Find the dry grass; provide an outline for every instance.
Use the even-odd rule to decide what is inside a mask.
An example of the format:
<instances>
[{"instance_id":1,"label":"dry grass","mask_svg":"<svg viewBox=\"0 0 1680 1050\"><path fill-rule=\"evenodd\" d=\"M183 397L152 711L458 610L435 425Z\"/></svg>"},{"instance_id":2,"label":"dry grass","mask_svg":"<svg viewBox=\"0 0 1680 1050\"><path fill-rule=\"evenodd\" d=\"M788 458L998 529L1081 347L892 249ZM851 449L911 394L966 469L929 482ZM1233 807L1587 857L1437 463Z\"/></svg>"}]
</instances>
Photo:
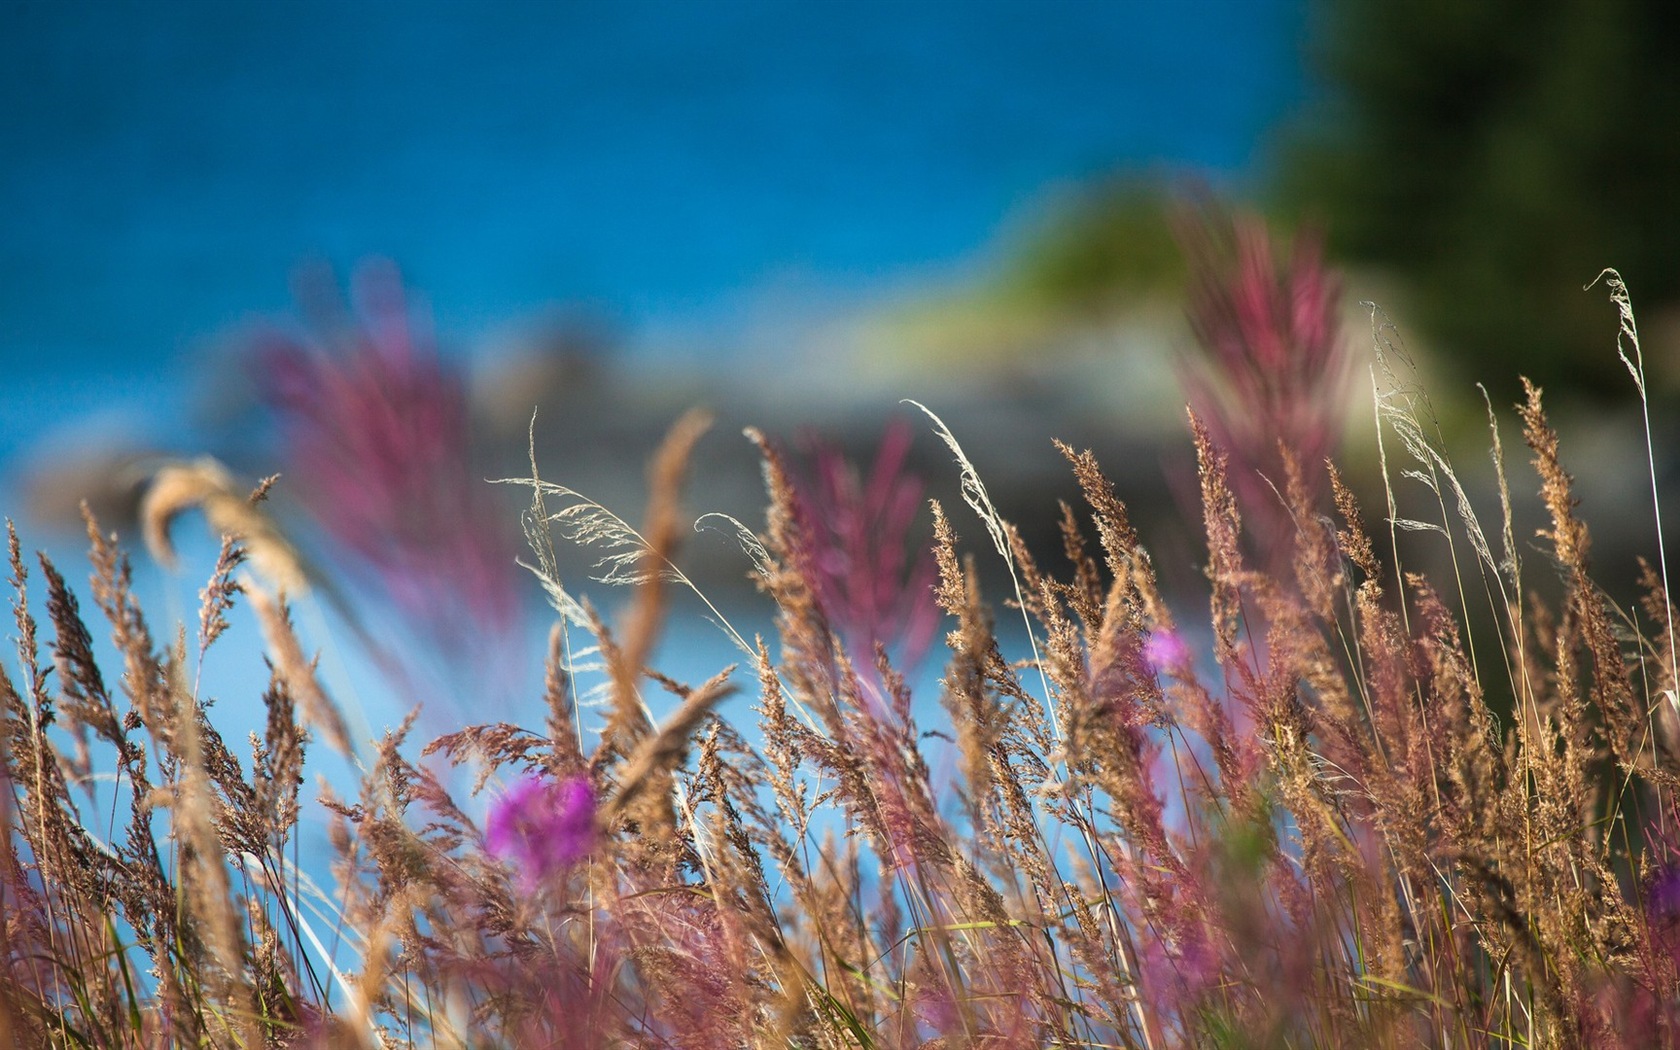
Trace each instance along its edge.
<instances>
[{"instance_id":1,"label":"dry grass","mask_svg":"<svg viewBox=\"0 0 1680 1050\"><path fill-rule=\"evenodd\" d=\"M230 504L224 479L158 498L160 519L210 491L229 536L205 593L197 646L156 638L134 599L126 557L90 518L93 599L121 665L102 670L76 596L44 556L45 617L29 604L31 565L10 536L18 659L0 674L0 811L9 830L0 859L0 1042L29 1046L1291 1047L1680 1046L1680 822L1672 612L1662 574L1648 570L1642 622L1618 614L1594 583L1562 453L1534 388L1518 411L1549 516L1547 565L1523 567L1506 503L1495 553L1410 391L1378 381L1379 425L1437 498L1433 513L1387 521L1448 536L1467 560L1445 590L1383 557L1353 496L1334 470L1278 452L1285 534L1253 537L1225 449L1193 418L1202 482L1211 606L1194 629L1176 623L1125 509L1092 454L1065 448L1087 508L1060 507L1067 565L1038 565L943 425L992 555L1006 559L1032 656L1011 663L953 520L935 504L936 597L949 632L939 715L916 703L884 646L851 647L827 616L789 462L762 439L770 505L761 534L749 538L760 586L778 610L776 639L751 643L729 628L751 666L690 688L647 668L679 564L679 484L703 419L680 422L651 470L650 522L641 531L533 473L528 527L557 610L541 730L498 724L466 728L414 750L406 725L377 741L351 741L279 597L262 592L238 570L252 544L287 550L253 504ZM260 619L270 652L266 733L238 757L207 716L195 666L243 603ZM357 798L328 797L337 887L315 892L295 855L306 752L318 738L366 765ZM604 542L635 597L616 627L552 577L549 525ZM494 778L538 785L492 806L492 837L468 799ZM715 704L742 687L757 691L757 730L730 725ZM1466 639L1478 579L1500 637ZM1524 574L1555 573L1563 598L1549 608L1530 595ZM950 773L926 750L932 735L950 741ZM577 684L594 673L605 683L599 706ZM325 948L345 941L346 972ZM1334 521L1313 499L1333 493Z\"/></svg>"}]
</instances>

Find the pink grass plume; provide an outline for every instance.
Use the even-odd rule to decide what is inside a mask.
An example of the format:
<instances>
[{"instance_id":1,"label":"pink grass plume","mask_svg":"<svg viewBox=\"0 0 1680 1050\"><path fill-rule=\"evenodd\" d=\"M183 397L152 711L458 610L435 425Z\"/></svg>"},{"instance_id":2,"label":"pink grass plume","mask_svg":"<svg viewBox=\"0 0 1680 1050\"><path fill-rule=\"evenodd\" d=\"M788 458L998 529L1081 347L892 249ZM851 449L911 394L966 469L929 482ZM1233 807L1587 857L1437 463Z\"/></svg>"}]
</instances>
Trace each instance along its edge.
<instances>
[{"instance_id":1,"label":"pink grass plume","mask_svg":"<svg viewBox=\"0 0 1680 1050\"><path fill-rule=\"evenodd\" d=\"M859 667L872 666L874 645L880 644L907 667L915 664L929 651L939 620L933 593L934 566L931 548L915 553L912 530L922 505L923 480L904 469L912 432L904 420L895 420L886 430L867 478L834 445L811 439L810 473L794 477L798 520L808 557L804 569L821 610Z\"/></svg>"},{"instance_id":2,"label":"pink grass plume","mask_svg":"<svg viewBox=\"0 0 1680 1050\"><path fill-rule=\"evenodd\" d=\"M466 391L460 375L439 357L429 323L405 292L393 265L376 262L362 265L353 277L349 308L337 300L336 289L307 283L298 297L310 322L301 328L272 327L255 338L255 373L261 394L275 413L283 441L288 487L297 494L350 569L368 575L395 608L429 640L451 653L471 649L487 635L505 634L517 616L516 544L509 520L473 466Z\"/></svg>"},{"instance_id":3,"label":"pink grass plume","mask_svg":"<svg viewBox=\"0 0 1680 1050\"><path fill-rule=\"evenodd\" d=\"M1349 360L1339 321L1341 276L1324 262L1322 238L1311 230L1299 232L1286 250L1258 214L1225 212L1211 204L1179 218L1179 239L1191 270L1186 311L1199 351L1183 376L1187 395L1215 442L1230 456L1230 479L1257 541L1275 553L1290 524L1278 494L1286 487L1280 446L1287 449L1301 469L1311 497L1319 493L1323 462L1340 440Z\"/></svg>"}]
</instances>

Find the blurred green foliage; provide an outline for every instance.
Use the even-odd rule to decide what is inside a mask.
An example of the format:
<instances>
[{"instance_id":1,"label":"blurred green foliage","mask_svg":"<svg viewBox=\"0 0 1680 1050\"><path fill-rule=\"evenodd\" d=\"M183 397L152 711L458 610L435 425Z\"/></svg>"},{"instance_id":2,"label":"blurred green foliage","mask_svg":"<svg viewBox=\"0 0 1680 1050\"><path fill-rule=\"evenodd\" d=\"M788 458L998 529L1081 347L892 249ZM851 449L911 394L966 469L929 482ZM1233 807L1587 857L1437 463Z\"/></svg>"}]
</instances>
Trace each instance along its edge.
<instances>
[{"instance_id":1,"label":"blurred green foliage","mask_svg":"<svg viewBox=\"0 0 1680 1050\"><path fill-rule=\"evenodd\" d=\"M1091 185L1059 204L1015 252L1003 277L1003 290L1042 305L1082 312L1101 311L1152 293L1180 294L1188 272L1169 221L1174 204L1167 183L1161 179L1118 177Z\"/></svg>"},{"instance_id":2,"label":"blurred green foliage","mask_svg":"<svg viewBox=\"0 0 1680 1050\"><path fill-rule=\"evenodd\" d=\"M1311 52L1323 82L1320 103L1285 134L1262 196L1280 229L1306 222L1325 231L1333 262L1382 274L1395 299L1382 305L1461 379L1483 381L1506 401L1518 395L1517 376L1528 375L1555 397L1628 398L1634 391L1612 354L1616 317L1605 290L1582 291L1605 266L1622 271L1643 320L1680 306L1680 2L1670 0L1318 0ZM1185 272L1170 220L1187 195L1167 177L1121 175L1091 185L1057 205L1015 250L994 294L1052 312L1098 312L1182 291Z\"/></svg>"},{"instance_id":3,"label":"blurred green foliage","mask_svg":"<svg viewBox=\"0 0 1680 1050\"><path fill-rule=\"evenodd\" d=\"M1283 155L1278 187L1285 210L1324 219L1337 257L1392 272L1405 287L1404 320L1417 327L1462 375L1503 385L1524 373L1556 392L1626 397L1633 390L1609 354L1616 318L1604 292L1580 289L1607 265L1621 270L1643 315L1680 300L1680 3L1668 0L1340 0L1321 3L1317 59L1330 89L1326 107Z\"/></svg>"}]
</instances>

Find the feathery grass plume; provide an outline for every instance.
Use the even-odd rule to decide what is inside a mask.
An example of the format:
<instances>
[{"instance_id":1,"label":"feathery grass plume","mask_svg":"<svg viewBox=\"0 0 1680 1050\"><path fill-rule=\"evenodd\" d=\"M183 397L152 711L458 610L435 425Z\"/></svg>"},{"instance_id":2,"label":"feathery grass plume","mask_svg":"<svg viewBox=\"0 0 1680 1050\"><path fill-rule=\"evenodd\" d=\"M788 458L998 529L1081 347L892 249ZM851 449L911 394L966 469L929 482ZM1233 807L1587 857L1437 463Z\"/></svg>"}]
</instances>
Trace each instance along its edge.
<instances>
[{"instance_id":1,"label":"feathery grass plume","mask_svg":"<svg viewBox=\"0 0 1680 1050\"><path fill-rule=\"evenodd\" d=\"M1635 384L1641 403L1652 497L1653 521L1658 552L1658 562L1663 591L1669 591L1669 578L1661 513L1656 454L1653 438L1644 360L1629 292L1618 271L1607 267L1588 287L1604 281L1611 294L1611 301L1618 309L1617 353ZM1661 620L1667 645L1669 685L1667 697L1676 712L1680 712L1680 645L1673 622L1665 617Z\"/></svg>"},{"instance_id":2,"label":"feathery grass plume","mask_svg":"<svg viewBox=\"0 0 1680 1050\"><path fill-rule=\"evenodd\" d=\"M1279 495L1285 476L1282 454L1286 451L1311 472L1303 479L1313 501L1321 490L1318 468L1340 440L1350 359L1339 327L1340 276L1324 263L1322 238L1313 231L1299 231L1286 253L1260 216L1245 212L1230 213L1212 201L1182 212L1174 225L1191 274L1186 311L1196 340L1196 354L1181 373L1191 403L1214 443L1230 459L1229 474L1251 533L1267 560L1284 557L1293 528Z\"/></svg>"},{"instance_id":3,"label":"feathery grass plume","mask_svg":"<svg viewBox=\"0 0 1680 1050\"><path fill-rule=\"evenodd\" d=\"M669 549L662 551L615 512L568 486L549 482L540 476L535 458L535 418L533 414L530 435L531 477L496 479L498 484L523 485L532 489L532 503L522 516L523 531L538 564L526 567L537 576L553 608L560 614L561 643L564 650L567 624L589 628L592 616L561 580L553 547L553 532L572 543L598 551L595 581L616 586L637 586L647 581L651 573L690 592L706 606L709 617L746 656L753 657L755 649L669 556L677 543L675 533L667 537ZM666 448L672 455L669 467L677 468L671 482L679 481L692 445L709 426L710 416L697 411L689 413L667 436ZM703 515L693 526L698 531L707 518L722 517L750 540L752 533L726 515ZM556 501L558 509L550 510L549 501Z\"/></svg>"},{"instance_id":4,"label":"feathery grass plume","mask_svg":"<svg viewBox=\"0 0 1680 1050\"><path fill-rule=\"evenodd\" d=\"M626 735L626 746L633 745L645 735L650 719L637 687L654 647L665 615L667 567L673 565L678 541L684 530L680 521L680 489L693 448L712 423L709 415L693 410L673 425L649 466L649 498L644 529L635 536L641 546L634 551L638 562L630 578L637 586L621 644L605 650L614 693L614 722L618 732Z\"/></svg>"},{"instance_id":5,"label":"feathery grass plume","mask_svg":"<svg viewBox=\"0 0 1680 1050\"><path fill-rule=\"evenodd\" d=\"M775 602L781 657L780 666L762 665L760 677L785 678L786 686L776 690L779 723L786 715L780 704L789 703L807 718L811 731L816 733L818 720L833 735L841 732L840 684L836 671L833 635L819 607L810 576L799 567L809 561L804 532L799 528L795 490L790 470L780 449L761 432L749 427L744 433L760 452L768 502L764 536L752 538L756 585ZM757 654L761 662L769 659L761 645Z\"/></svg>"},{"instance_id":6,"label":"feathery grass plume","mask_svg":"<svg viewBox=\"0 0 1680 1050\"><path fill-rule=\"evenodd\" d=\"M240 914L243 905L234 896L228 872L208 769L197 698L186 688L177 659L170 664L172 690L179 704L177 737L181 774L166 795L155 791L153 799L170 807L172 837L179 850L177 878L181 893L185 923L195 928L207 948L196 975L212 1009L208 1035L213 1042L252 1045L262 1040L254 998L245 973L246 946Z\"/></svg>"},{"instance_id":7,"label":"feathery grass plume","mask_svg":"<svg viewBox=\"0 0 1680 1050\"><path fill-rule=\"evenodd\" d=\"M55 1045L277 1045L290 1040L309 1011L306 967L297 965L295 902L281 879L246 882L243 871L283 871L302 751L288 713L271 689L270 734L280 765L268 763L261 749L249 778L212 724L188 661L185 631L160 652L133 593L127 559L89 516L94 599L110 623L117 655L123 663L120 693L109 686L75 596L51 559L40 557L51 627L56 697L36 652L37 626L28 603L28 578L14 531L9 549L27 695L0 670L0 746L8 790L4 873L6 974L18 977L0 998L24 1014L16 1030ZM199 663L214 643L239 592L228 577L245 556L239 542L225 543L200 609ZM129 814L125 835L117 825L125 804Z\"/></svg>"},{"instance_id":8,"label":"feathery grass plume","mask_svg":"<svg viewBox=\"0 0 1680 1050\"><path fill-rule=\"evenodd\" d=\"M271 598L259 588L247 588L247 596L259 622L273 661L276 675L284 684L289 695L300 706L304 724L319 730L330 747L348 758L355 752L340 711L321 686L315 672L315 661L305 656L302 646L294 631L282 595L279 599Z\"/></svg>"},{"instance_id":9,"label":"feathery grass plume","mask_svg":"<svg viewBox=\"0 0 1680 1050\"><path fill-rule=\"evenodd\" d=\"M253 368L259 392L277 415L291 486L336 547L341 569L372 582L425 640L461 657L512 630L518 614L512 536L503 523L501 509L473 471L466 391L461 378L438 355L428 319L406 295L393 265L377 261L364 264L352 277L350 307L341 303L328 275L306 274L298 296L307 321L304 327L270 327L253 335Z\"/></svg>"}]
</instances>

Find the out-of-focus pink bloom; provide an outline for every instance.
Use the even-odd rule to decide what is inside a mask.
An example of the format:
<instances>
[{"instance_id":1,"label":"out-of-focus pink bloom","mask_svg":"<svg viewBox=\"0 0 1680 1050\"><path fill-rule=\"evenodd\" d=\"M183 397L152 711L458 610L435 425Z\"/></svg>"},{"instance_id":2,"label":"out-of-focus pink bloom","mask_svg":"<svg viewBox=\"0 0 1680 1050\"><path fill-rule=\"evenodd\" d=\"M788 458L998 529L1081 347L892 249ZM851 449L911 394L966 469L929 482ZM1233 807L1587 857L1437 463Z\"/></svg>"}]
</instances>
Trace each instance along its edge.
<instances>
[{"instance_id":1,"label":"out-of-focus pink bloom","mask_svg":"<svg viewBox=\"0 0 1680 1050\"><path fill-rule=\"evenodd\" d=\"M1142 650L1143 656L1149 667L1157 674L1170 672L1186 661L1189 656L1188 646L1175 631L1164 630L1151 633L1144 643Z\"/></svg>"},{"instance_id":2,"label":"out-of-focus pink bloom","mask_svg":"<svg viewBox=\"0 0 1680 1050\"><path fill-rule=\"evenodd\" d=\"M1646 897L1646 913L1654 950L1680 968L1680 867L1663 867L1651 882Z\"/></svg>"},{"instance_id":3,"label":"out-of-focus pink bloom","mask_svg":"<svg viewBox=\"0 0 1680 1050\"><path fill-rule=\"evenodd\" d=\"M805 547L805 572L824 615L860 667L872 667L874 647L878 642L905 665L915 665L927 652L940 620L932 589L935 572L931 549L924 547L912 562L913 526L921 505L922 481L903 469L911 440L910 425L898 419L888 426L867 480L834 446L813 441L810 477L794 477L797 519Z\"/></svg>"},{"instance_id":4,"label":"out-of-focus pink bloom","mask_svg":"<svg viewBox=\"0 0 1680 1050\"><path fill-rule=\"evenodd\" d=\"M350 310L345 310L331 289L305 298L312 323L302 330L271 329L256 337L255 371L260 393L275 411L285 444L288 484L353 565L369 568L398 609L436 641L455 651L488 632L505 632L516 615L515 545L510 523L471 464L466 395L461 378L438 358L428 321L406 299L396 269L385 262L360 267L353 280Z\"/></svg>"},{"instance_id":5,"label":"out-of-focus pink bloom","mask_svg":"<svg viewBox=\"0 0 1680 1050\"><path fill-rule=\"evenodd\" d=\"M1185 377L1188 396L1214 439L1230 457L1230 477L1259 540L1271 544L1288 521L1276 495L1285 488L1279 443L1291 452L1314 492L1322 463L1340 437L1348 359L1338 323L1340 276L1324 264L1321 238L1309 232L1298 235L1287 258L1281 257L1263 218L1250 214L1227 215L1211 207L1179 223L1179 236L1192 273L1186 312L1200 348L1200 359Z\"/></svg>"},{"instance_id":6,"label":"out-of-focus pink bloom","mask_svg":"<svg viewBox=\"0 0 1680 1050\"><path fill-rule=\"evenodd\" d=\"M522 779L492 806L486 821L484 839L486 850L516 868L526 889L531 891L564 872L591 852L595 839L595 795L590 781L581 774L561 781L535 776Z\"/></svg>"}]
</instances>

